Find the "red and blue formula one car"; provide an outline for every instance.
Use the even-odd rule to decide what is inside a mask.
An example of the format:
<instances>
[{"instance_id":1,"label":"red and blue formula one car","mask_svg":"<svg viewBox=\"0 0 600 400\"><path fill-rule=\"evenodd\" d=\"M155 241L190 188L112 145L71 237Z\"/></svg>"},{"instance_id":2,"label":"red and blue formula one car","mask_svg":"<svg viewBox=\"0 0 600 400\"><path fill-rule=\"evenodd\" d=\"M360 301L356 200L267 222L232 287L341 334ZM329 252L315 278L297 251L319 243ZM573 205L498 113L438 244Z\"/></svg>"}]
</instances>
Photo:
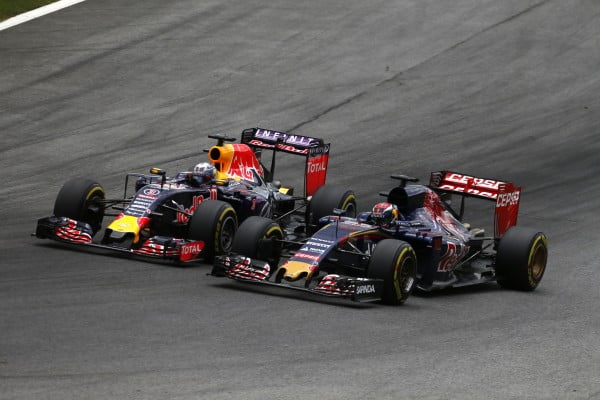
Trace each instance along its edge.
<instances>
[{"instance_id":1,"label":"red and blue formula one car","mask_svg":"<svg viewBox=\"0 0 600 400\"><path fill-rule=\"evenodd\" d=\"M75 178L65 182L56 199L53 215L38 220L35 236L39 238L48 238L61 242L180 262L195 261L203 256L207 259L229 251L239 223L252 216L259 216L274 219L294 230L308 230L333 207L342 207L354 213L356 205L353 193L325 183L330 146L321 139L257 128L242 131L241 143L232 143L235 139L220 135L208 136L217 140L218 144L207 150L209 163L200 163L191 170L178 173L173 177L167 177L166 172L157 168L150 169L150 174L130 173L126 175L123 198L108 199L101 185L93 179ZM304 178L304 192L299 196L294 195L292 188L286 188L273 179L277 153L285 153L303 157L305 161ZM264 151L272 151L269 168L260 161ZM135 192L130 197L127 193L130 182L135 182ZM113 220L102 230L104 216L113 216ZM310 200L317 192L321 193L316 202Z\"/></svg>"},{"instance_id":2,"label":"red and blue formula one car","mask_svg":"<svg viewBox=\"0 0 600 400\"><path fill-rule=\"evenodd\" d=\"M540 231L516 226L521 189L510 182L479 178L446 171L432 173L429 185L407 184L418 180L404 175L392 175L401 183L388 192L380 193L386 198L385 202L377 204L371 212L360 213L356 219L344 216L343 210L334 210L333 215L320 218L320 228L313 234L300 239L268 218L254 217L248 219L241 225L233 244L231 254L216 258L212 274L231 278L239 281L281 286L323 295L347 298L358 301L380 300L388 304L402 304L416 287L424 291L496 281L503 287L525 290L534 290L544 275L548 253L546 236ZM482 229L475 229L462 222L466 196L495 201L494 234L488 237ZM460 210L453 210L450 201L453 194L462 196Z\"/></svg>"}]
</instances>

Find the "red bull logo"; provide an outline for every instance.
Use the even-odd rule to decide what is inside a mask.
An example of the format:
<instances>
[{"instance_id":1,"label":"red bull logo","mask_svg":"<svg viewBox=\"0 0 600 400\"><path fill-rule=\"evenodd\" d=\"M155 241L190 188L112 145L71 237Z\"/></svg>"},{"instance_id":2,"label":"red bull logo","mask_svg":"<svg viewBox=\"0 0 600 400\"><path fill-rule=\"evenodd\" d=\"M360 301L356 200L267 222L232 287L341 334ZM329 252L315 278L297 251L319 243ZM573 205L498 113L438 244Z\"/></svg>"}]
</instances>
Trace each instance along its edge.
<instances>
[{"instance_id":1,"label":"red bull logo","mask_svg":"<svg viewBox=\"0 0 600 400\"><path fill-rule=\"evenodd\" d=\"M189 215L191 215L195 212L197 208L204 200L204 195L199 195L193 197L192 205L188 208L184 208L181 204L178 208L183 212L178 212L176 216L177 222L183 223L187 223L189 220Z\"/></svg>"}]
</instances>

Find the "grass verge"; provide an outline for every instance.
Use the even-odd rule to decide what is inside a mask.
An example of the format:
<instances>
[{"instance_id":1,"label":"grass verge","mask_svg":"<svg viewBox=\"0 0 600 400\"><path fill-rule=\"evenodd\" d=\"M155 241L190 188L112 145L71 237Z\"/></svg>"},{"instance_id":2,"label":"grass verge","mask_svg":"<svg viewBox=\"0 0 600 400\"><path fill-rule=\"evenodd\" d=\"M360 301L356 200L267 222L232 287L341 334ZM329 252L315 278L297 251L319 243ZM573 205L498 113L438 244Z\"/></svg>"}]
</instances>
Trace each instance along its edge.
<instances>
[{"instance_id":1,"label":"grass verge","mask_svg":"<svg viewBox=\"0 0 600 400\"><path fill-rule=\"evenodd\" d=\"M10 18L16 15L20 14L56 1L57 0L0 0L0 21Z\"/></svg>"}]
</instances>

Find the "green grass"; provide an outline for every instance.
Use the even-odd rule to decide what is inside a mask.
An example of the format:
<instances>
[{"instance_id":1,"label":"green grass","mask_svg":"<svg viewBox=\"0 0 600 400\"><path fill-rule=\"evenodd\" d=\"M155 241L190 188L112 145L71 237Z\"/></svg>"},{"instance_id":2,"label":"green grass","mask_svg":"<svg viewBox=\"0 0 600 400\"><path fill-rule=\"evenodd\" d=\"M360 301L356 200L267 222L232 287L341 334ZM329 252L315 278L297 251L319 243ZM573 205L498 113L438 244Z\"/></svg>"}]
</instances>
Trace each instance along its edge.
<instances>
[{"instance_id":1,"label":"green grass","mask_svg":"<svg viewBox=\"0 0 600 400\"><path fill-rule=\"evenodd\" d=\"M19 14L45 5L53 2L57 0L0 0L0 21L4 20Z\"/></svg>"}]
</instances>

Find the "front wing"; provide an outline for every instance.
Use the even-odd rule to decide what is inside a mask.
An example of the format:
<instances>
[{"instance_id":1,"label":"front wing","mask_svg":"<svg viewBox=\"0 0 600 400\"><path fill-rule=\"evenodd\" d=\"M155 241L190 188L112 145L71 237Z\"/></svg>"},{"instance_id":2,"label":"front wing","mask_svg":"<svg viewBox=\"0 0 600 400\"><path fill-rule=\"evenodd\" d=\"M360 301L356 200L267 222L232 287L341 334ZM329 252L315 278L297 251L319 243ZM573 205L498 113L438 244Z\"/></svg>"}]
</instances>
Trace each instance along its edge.
<instances>
[{"instance_id":1,"label":"front wing","mask_svg":"<svg viewBox=\"0 0 600 400\"><path fill-rule=\"evenodd\" d=\"M204 246L204 242L175 238L164 236L154 236L146 239L142 245L136 248L129 248L96 243L92 242L93 231L89 224L64 217L51 216L51 217L42 218L38 220L35 236L39 238L46 238L65 243L99 249L114 251L122 253L178 262L189 262L199 260Z\"/></svg>"},{"instance_id":2,"label":"front wing","mask_svg":"<svg viewBox=\"0 0 600 400\"><path fill-rule=\"evenodd\" d=\"M326 275L313 285L305 286L297 286L283 282L276 282L269 279L273 272L271 266L266 262L238 255L230 255L226 256L219 256L215 258L211 275L221 277L227 277L238 281L272 286L283 287L294 290L330 297L342 298L360 302L380 301L383 290L383 280L354 277L347 277L334 274Z\"/></svg>"}]
</instances>

